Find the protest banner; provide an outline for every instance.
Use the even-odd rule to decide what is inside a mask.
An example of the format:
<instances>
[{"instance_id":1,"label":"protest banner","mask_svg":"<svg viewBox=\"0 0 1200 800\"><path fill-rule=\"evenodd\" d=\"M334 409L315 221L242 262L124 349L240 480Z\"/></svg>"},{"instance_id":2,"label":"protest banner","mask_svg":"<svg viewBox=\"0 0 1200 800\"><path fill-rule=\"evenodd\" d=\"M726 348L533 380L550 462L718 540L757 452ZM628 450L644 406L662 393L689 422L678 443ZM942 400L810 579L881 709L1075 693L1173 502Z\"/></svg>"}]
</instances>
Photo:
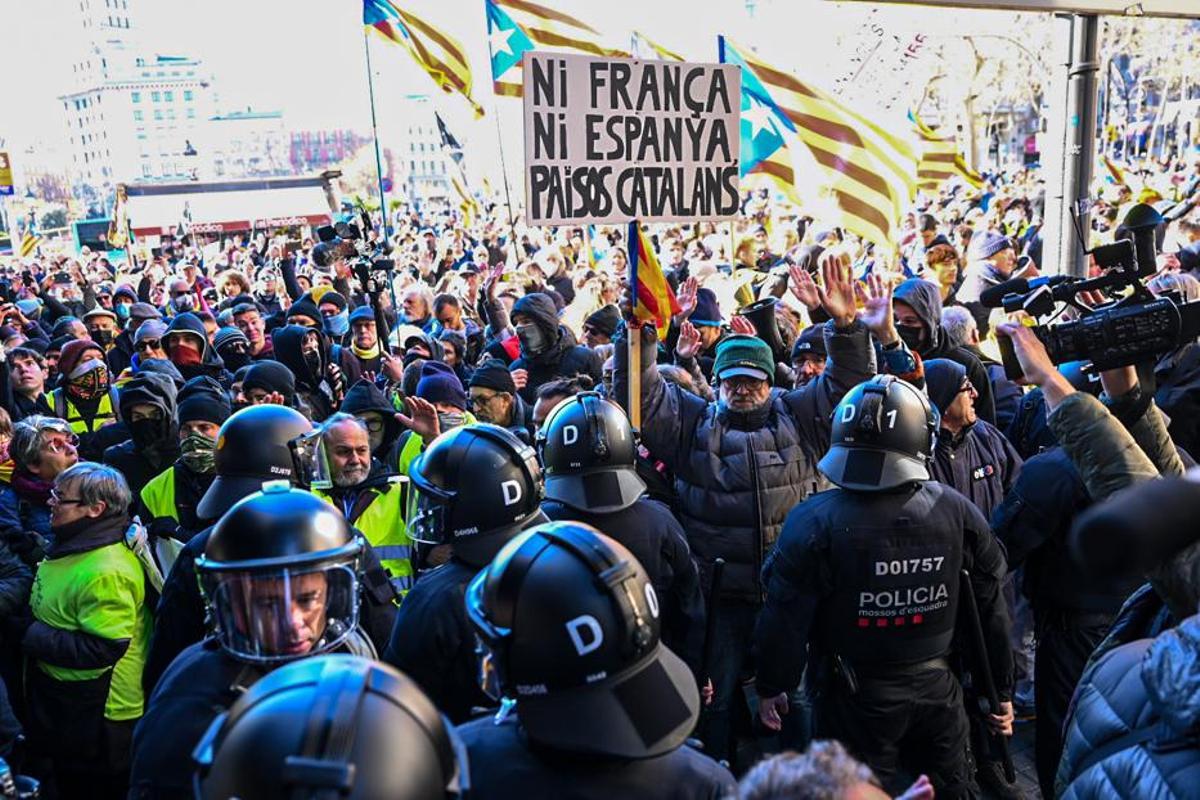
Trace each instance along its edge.
<instances>
[{"instance_id":1,"label":"protest banner","mask_svg":"<svg viewBox=\"0 0 1200 800\"><path fill-rule=\"evenodd\" d=\"M719 220L734 217L739 209L740 70L735 66L532 52L525 53L524 84L526 219L529 225L577 224Z\"/></svg>"}]
</instances>

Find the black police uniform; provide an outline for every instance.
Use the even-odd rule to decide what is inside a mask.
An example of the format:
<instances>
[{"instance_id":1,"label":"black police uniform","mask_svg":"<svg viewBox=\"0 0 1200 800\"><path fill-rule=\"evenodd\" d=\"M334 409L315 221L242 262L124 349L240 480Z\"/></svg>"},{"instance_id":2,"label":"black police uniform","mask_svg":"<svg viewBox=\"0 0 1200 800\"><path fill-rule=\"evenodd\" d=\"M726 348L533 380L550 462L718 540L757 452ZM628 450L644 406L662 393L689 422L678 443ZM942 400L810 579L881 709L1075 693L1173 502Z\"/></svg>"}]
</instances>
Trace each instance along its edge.
<instances>
[{"instance_id":1,"label":"black police uniform","mask_svg":"<svg viewBox=\"0 0 1200 800\"><path fill-rule=\"evenodd\" d=\"M939 796L961 796L973 791L967 756L968 727L959 684L947 660L954 637L959 594L964 588L976 594L995 681L1004 695L1011 686L1012 661L1008 643L1008 621L1000 587L1006 570L1003 554L979 511L957 492L935 482L916 482L883 492L852 492L836 489L814 495L789 513L778 544L763 570L768 596L755 633L758 657L757 692L765 698L797 687L807 662L812 661L809 689L815 692L815 735L839 740L870 765L886 786L896 777L902 749L935 783ZM965 568L972 576L970 587L960 587L960 573Z\"/></svg>"},{"instance_id":2,"label":"black police uniform","mask_svg":"<svg viewBox=\"0 0 1200 800\"><path fill-rule=\"evenodd\" d=\"M664 643L683 659L699 679L704 641L706 611L698 571L680 523L662 503L643 496L627 508L605 514L582 511L553 500L542 502L542 510L550 520L568 520L586 523L619 542L631 551L648 574L662 605L662 636Z\"/></svg>"},{"instance_id":3,"label":"black police uniform","mask_svg":"<svg viewBox=\"0 0 1200 800\"><path fill-rule=\"evenodd\" d=\"M735 796L736 784L729 772L711 759L685 745L664 755L636 760L585 756L541 747L527 738L519 724L519 712L498 723L488 716L458 728L458 733L467 749L471 772L471 798L483 800L521 797L527 800L573 798L580 800L610 800L630 798L660 798L664 800L713 800Z\"/></svg>"},{"instance_id":4,"label":"black police uniform","mask_svg":"<svg viewBox=\"0 0 1200 800\"><path fill-rule=\"evenodd\" d=\"M172 662L184 649L204 638L206 631L204 602L195 573L195 560L202 555L213 530L211 526L193 537L182 549L164 583L155 617L155 626L143 674L143 688L149 695ZM378 650L388 640L396 614L395 599L396 593L374 550L364 540L361 581L363 588L359 611L360 626Z\"/></svg>"},{"instance_id":5,"label":"black police uniform","mask_svg":"<svg viewBox=\"0 0 1200 800\"><path fill-rule=\"evenodd\" d=\"M456 558L451 558L448 562L420 577L399 609L382 659L411 677L452 722L458 724L471 718L473 709L494 707L495 703L482 692L476 673L475 640L466 616L464 598L467 585L480 570Z\"/></svg>"}]
</instances>

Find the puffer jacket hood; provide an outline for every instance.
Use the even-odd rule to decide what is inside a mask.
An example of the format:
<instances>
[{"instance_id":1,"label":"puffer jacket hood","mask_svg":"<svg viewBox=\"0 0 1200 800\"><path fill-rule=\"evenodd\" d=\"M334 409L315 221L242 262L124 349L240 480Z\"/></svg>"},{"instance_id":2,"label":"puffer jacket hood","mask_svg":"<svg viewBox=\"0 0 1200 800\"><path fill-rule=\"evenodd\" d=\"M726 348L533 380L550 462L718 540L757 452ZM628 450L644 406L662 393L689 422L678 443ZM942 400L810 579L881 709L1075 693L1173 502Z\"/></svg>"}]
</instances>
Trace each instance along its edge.
<instances>
[{"instance_id":1,"label":"puffer jacket hood","mask_svg":"<svg viewBox=\"0 0 1200 800\"><path fill-rule=\"evenodd\" d=\"M172 377L160 372L142 371L120 388L119 399L120 413L123 420L128 424L132 406L136 404L150 404L162 411L165 419L174 419L176 412L176 401L178 388Z\"/></svg>"},{"instance_id":2,"label":"puffer jacket hood","mask_svg":"<svg viewBox=\"0 0 1200 800\"><path fill-rule=\"evenodd\" d=\"M929 336L926 351L930 353L938 351L942 338L941 325L942 303L938 285L918 278L914 278L903 281L893 291L893 300L903 302L911 307L920 318Z\"/></svg>"},{"instance_id":3,"label":"puffer jacket hood","mask_svg":"<svg viewBox=\"0 0 1200 800\"><path fill-rule=\"evenodd\" d=\"M1157 707L1162 718L1174 732L1184 735L1200 734L1200 614L1187 619L1177 627L1166 632L1155 639L1142 665L1142 678L1151 700Z\"/></svg>"}]
</instances>

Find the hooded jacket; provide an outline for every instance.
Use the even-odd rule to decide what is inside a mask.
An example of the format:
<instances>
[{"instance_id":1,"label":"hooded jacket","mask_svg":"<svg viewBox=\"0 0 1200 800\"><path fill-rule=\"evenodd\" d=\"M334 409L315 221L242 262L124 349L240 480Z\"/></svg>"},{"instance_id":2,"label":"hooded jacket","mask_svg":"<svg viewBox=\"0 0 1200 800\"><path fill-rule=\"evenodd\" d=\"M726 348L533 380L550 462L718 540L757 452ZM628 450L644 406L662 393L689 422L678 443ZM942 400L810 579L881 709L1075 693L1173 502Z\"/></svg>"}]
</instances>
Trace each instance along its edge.
<instances>
[{"instance_id":1,"label":"hooded jacket","mask_svg":"<svg viewBox=\"0 0 1200 800\"><path fill-rule=\"evenodd\" d=\"M1056 782L1056 795L1067 800L1090 798L1129 797L1192 798L1200 781L1200 749L1197 745L1197 734L1200 730L1200 614L1152 639L1141 639L1114 649L1096 661L1081 677L1065 730L1065 747Z\"/></svg>"},{"instance_id":2,"label":"hooded jacket","mask_svg":"<svg viewBox=\"0 0 1200 800\"><path fill-rule=\"evenodd\" d=\"M318 335L321 368L313 370L303 355L302 345L305 337L312 329L298 325L287 325L273 331L272 338L276 360L290 370L295 378L296 395L311 409L313 421L318 422L332 414L336 405L332 390L323 373L328 363L328 353L324 338Z\"/></svg>"},{"instance_id":3,"label":"hooded jacket","mask_svg":"<svg viewBox=\"0 0 1200 800\"><path fill-rule=\"evenodd\" d=\"M382 417L384 425L383 441L373 454L376 458L384 458L402 431L402 426L395 418L395 408L389 403L381 390L373 383L365 379L359 379L347 392L340 409L344 413L356 415L368 412L376 412Z\"/></svg>"},{"instance_id":4,"label":"hooded jacket","mask_svg":"<svg viewBox=\"0 0 1200 800\"><path fill-rule=\"evenodd\" d=\"M919 353L922 359L947 358L960 364L966 368L968 377L978 393L975 403L976 414L982 419L994 425L996 417L991 383L987 372L980 360L964 347L952 345L941 324L942 304L938 285L921 279L909 279L898 285L893 294L893 300L905 303L912 308L921 320L926 332L925 342Z\"/></svg>"},{"instance_id":5,"label":"hooded jacket","mask_svg":"<svg viewBox=\"0 0 1200 800\"><path fill-rule=\"evenodd\" d=\"M140 447L131 439L107 448L103 455L103 463L118 469L125 477L134 496L156 475L173 463L179 455L178 428L176 420L176 385L170 377L162 373L142 372L122 387L119 401L121 417L127 425L131 425L130 415L133 405L150 404L162 412L163 420L158 439L151 447Z\"/></svg>"},{"instance_id":6,"label":"hooded jacket","mask_svg":"<svg viewBox=\"0 0 1200 800\"><path fill-rule=\"evenodd\" d=\"M164 342L173 334L184 332L194 334L202 344L201 355L201 363L197 365L176 365L185 381L200 375L205 375L216 379L223 387L228 388L232 382L232 376L225 368L222 360L210 343L203 323L196 315L186 312L178 315L172 320L162 338Z\"/></svg>"},{"instance_id":7,"label":"hooded jacket","mask_svg":"<svg viewBox=\"0 0 1200 800\"><path fill-rule=\"evenodd\" d=\"M544 293L533 293L520 298L513 307L513 315L522 314L532 319L550 344L547 350L536 355L530 355L523 352L510 366L511 370L523 369L529 373L527 383L519 392L525 403L534 404L539 387L558 378L571 378L581 374L589 376L596 387L602 384L602 361L597 353L584 346L575 344L574 337L560 325L554 301Z\"/></svg>"}]
</instances>

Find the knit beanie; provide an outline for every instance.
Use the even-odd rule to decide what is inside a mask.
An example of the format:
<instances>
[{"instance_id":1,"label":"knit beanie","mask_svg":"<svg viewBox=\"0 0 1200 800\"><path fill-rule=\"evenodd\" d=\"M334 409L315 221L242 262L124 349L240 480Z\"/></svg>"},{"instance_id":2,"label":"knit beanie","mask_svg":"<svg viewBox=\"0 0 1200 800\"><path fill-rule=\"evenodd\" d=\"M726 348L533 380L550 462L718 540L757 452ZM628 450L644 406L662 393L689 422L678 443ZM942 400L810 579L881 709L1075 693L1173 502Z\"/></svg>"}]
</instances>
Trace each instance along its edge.
<instances>
[{"instance_id":1,"label":"knit beanie","mask_svg":"<svg viewBox=\"0 0 1200 800\"><path fill-rule=\"evenodd\" d=\"M445 403L464 410L467 406L467 395L460 380L451 368L442 362L426 361L422 368L416 390L417 396L431 403Z\"/></svg>"},{"instance_id":2,"label":"knit beanie","mask_svg":"<svg viewBox=\"0 0 1200 800\"><path fill-rule=\"evenodd\" d=\"M773 384L775 372L775 363L771 349L764 341L754 336L738 334L727 337L718 345L712 373L717 380L723 380L728 377L742 375L768 381Z\"/></svg>"},{"instance_id":3,"label":"knit beanie","mask_svg":"<svg viewBox=\"0 0 1200 800\"><path fill-rule=\"evenodd\" d=\"M249 346L249 340L241 330L236 327L227 326L219 328L214 337L214 347L219 353L222 347L227 344L240 341Z\"/></svg>"},{"instance_id":4,"label":"knit beanie","mask_svg":"<svg viewBox=\"0 0 1200 800\"><path fill-rule=\"evenodd\" d=\"M278 392L284 396L286 402L290 405L294 403L295 387L295 378L292 372L280 362L271 360L261 360L252 365L246 374L242 384L243 392L256 388L269 392Z\"/></svg>"},{"instance_id":5,"label":"knit beanie","mask_svg":"<svg viewBox=\"0 0 1200 800\"><path fill-rule=\"evenodd\" d=\"M305 299L301 299L288 308L285 316L289 320L295 316L302 316L313 320L315 324L320 325L322 321L323 317L316 304L309 300Z\"/></svg>"},{"instance_id":6,"label":"knit beanie","mask_svg":"<svg viewBox=\"0 0 1200 800\"><path fill-rule=\"evenodd\" d=\"M63 345L58 363L58 371L60 375L69 376L79 363L84 353L91 348L103 352L101 347L89 339L74 339Z\"/></svg>"},{"instance_id":7,"label":"knit beanie","mask_svg":"<svg viewBox=\"0 0 1200 800\"><path fill-rule=\"evenodd\" d=\"M810 325L810 326L801 331L792 349L791 358L793 362L802 355L810 355L819 356L823 358L827 357L827 350L824 340L824 325Z\"/></svg>"},{"instance_id":8,"label":"knit beanie","mask_svg":"<svg viewBox=\"0 0 1200 800\"><path fill-rule=\"evenodd\" d=\"M1013 246L1009 238L999 233L992 231L978 231L972 236L968 249L967 256L969 261L981 261L989 259L996 254Z\"/></svg>"},{"instance_id":9,"label":"knit beanie","mask_svg":"<svg viewBox=\"0 0 1200 800\"><path fill-rule=\"evenodd\" d=\"M591 326L601 333L611 338L615 333L621 318L619 310L615 305L609 304L594 312L585 319L585 325Z\"/></svg>"},{"instance_id":10,"label":"knit beanie","mask_svg":"<svg viewBox=\"0 0 1200 800\"><path fill-rule=\"evenodd\" d=\"M511 374L505 363L499 359L489 358L477 367L469 381L469 387L478 387L490 389L494 391L516 395L517 390Z\"/></svg>"},{"instance_id":11,"label":"knit beanie","mask_svg":"<svg viewBox=\"0 0 1200 800\"><path fill-rule=\"evenodd\" d=\"M962 382L967 376L966 368L957 362L948 359L937 358L924 361L924 370L926 389L928 396L940 414L944 414L946 410L952 403L962 387Z\"/></svg>"},{"instance_id":12,"label":"knit beanie","mask_svg":"<svg viewBox=\"0 0 1200 800\"><path fill-rule=\"evenodd\" d=\"M701 288L697 291L696 306L689 319L693 325L719 327L722 323L722 317L716 295L711 289Z\"/></svg>"},{"instance_id":13,"label":"knit beanie","mask_svg":"<svg viewBox=\"0 0 1200 800\"><path fill-rule=\"evenodd\" d=\"M345 297L333 289L323 293L317 298L314 291L314 302L318 305L329 303L336 306L338 314L347 309L347 302Z\"/></svg>"},{"instance_id":14,"label":"knit beanie","mask_svg":"<svg viewBox=\"0 0 1200 800\"><path fill-rule=\"evenodd\" d=\"M177 397L177 416L180 424L195 421L202 421L220 425L231 415L231 404L225 392L215 380L207 376L198 376L188 381L180 391Z\"/></svg>"}]
</instances>

